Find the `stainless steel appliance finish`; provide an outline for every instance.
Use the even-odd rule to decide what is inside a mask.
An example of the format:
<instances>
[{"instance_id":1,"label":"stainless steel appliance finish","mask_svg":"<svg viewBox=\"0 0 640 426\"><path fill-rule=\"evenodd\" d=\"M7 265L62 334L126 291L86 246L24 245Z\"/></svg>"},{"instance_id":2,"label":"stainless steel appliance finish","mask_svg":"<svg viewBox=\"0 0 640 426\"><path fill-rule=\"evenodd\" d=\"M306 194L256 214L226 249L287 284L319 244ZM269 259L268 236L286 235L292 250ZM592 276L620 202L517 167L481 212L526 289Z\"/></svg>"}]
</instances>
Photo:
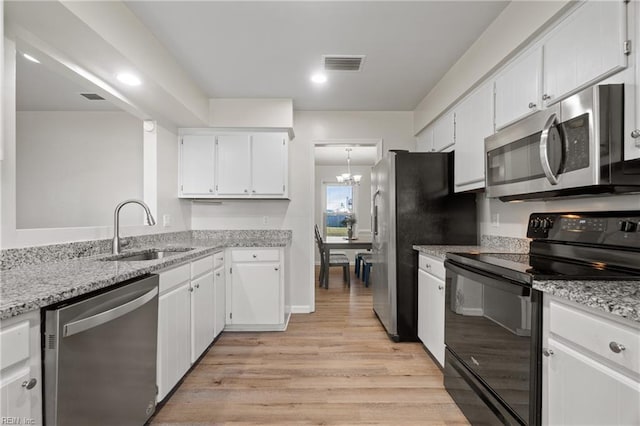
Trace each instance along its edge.
<instances>
[{"instance_id":1,"label":"stainless steel appliance finish","mask_svg":"<svg viewBox=\"0 0 640 426\"><path fill-rule=\"evenodd\" d=\"M372 170L372 225L372 266L369 284L372 288L374 310L390 337L396 341L417 341L417 279L416 275L418 256L412 247L417 244L476 244L476 217L475 194L454 194L452 189L453 153L411 153L406 152L389 152Z\"/></svg>"},{"instance_id":2,"label":"stainless steel appliance finish","mask_svg":"<svg viewBox=\"0 0 640 426\"><path fill-rule=\"evenodd\" d=\"M155 410L156 392L157 327L158 309L158 275L153 275L127 283L115 289L81 300L45 309L44 373L45 383L45 419L47 425L143 425Z\"/></svg>"},{"instance_id":3,"label":"stainless steel appliance finish","mask_svg":"<svg viewBox=\"0 0 640 426\"><path fill-rule=\"evenodd\" d=\"M535 213L530 216L527 237L532 238L529 254L488 253L449 253L445 262L446 271L445 312L445 386L472 424L541 424L541 358L543 351L541 344L541 293L532 288L533 280L640 280L640 211L614 211L610 212Z\"/></svg>"},{"instance_id":4,"label":"stainless steel appliance finish","mask_svg":"<svg viewBox=\"0 0 640 426\"><path fill-rule=\"evenodd\" d=\"M485 139L486 187L487 196L493 198L499 197L505 201L524 199L542 199L560 196L571 196L603 193L640 191L640 161L624 161L623 117L624 85L599 85L587 89L500 131Z\"/></svg>"}]
</instances>

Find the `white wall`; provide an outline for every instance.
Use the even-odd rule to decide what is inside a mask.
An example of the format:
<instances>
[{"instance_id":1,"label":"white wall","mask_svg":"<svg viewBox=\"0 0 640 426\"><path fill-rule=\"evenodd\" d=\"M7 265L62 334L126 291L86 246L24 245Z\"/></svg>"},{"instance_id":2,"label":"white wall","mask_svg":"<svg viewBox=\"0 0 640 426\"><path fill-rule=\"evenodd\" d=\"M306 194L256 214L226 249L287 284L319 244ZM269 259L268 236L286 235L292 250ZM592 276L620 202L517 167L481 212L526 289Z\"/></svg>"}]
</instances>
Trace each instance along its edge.
<instances>
[{"instance_id":1,"label":"white wall","mask_svg":"<svg viewBox=\"0 0 640 426\"><path fill-rule=\"evenodd\" d=\"M415 149L415 141L413 134L413 112L360 112L320 111L295 111L294 116L294 129L296 137L289 145L290 201L244 201L224 202L220 205L194 203L192 213L192 228L197 229L258 229L263 228L292 229L293 236L289 262L290 292L292 312L309 312L314 306L314 263L315 243L313 237L313 227L315 218L314 175L314 141L333 139L383 139L384 150L393 149ZM268 223L264 225L264 215Z\"/></svg>"},{"instance_id":2,"label":"white wall","mask_svg":"<svg viewBox=\"0 0 640 426\"><path fill-rule=\"evenodd\" d=\"M362 176L360 185L355 187L354 196L354 201L357 221L356 226L356 236L361 232L371 233L371 172L372 166L352 165L351 168L352 174L359 174ZM326 187L323 183L327 182L336 183L336 175L340 175L346 171L346 164L341 165L315 165L315 222L322 231L323 213L324 208L323 201L323 193ZM360 250L347 250L347 254L352 263L354 260L355 252ZM316 264L320 264L319 250L315 250L315 260Z\"/></svg>"},{"instance_id":3,"label":"white wall","mask_svg":"<svg viewBox=\"0 0 640 426\"><path fill-rule=\"evenodd\" d=\"M191 203L186 200L182 200L178 198L178 175L179 165L178 161L179 151L178 136L172 132L160 126L157 130L157 206L158 217L156 219L158 224L156 232L171 232L187 230L191 229ZM170 225L165 227L163 224L163 215L170 215Z\"/></svg>"},{"instance_id":4,"label":"white wall","mask_svg":"<svg viewBox=\"0 0 640 426\"><path fill-rule=\"evenodd\" d=\"M17 135L16 169L17 227L21 229L102 226L110 225L113 220L113 209L118 202L130 198L142 198L143 174L142 121L125 112L69 111L24 111L17 113L16 127ZM122 225L142 224L142 211L124 208L122 212Z\"/></svg>"}]
</instances>

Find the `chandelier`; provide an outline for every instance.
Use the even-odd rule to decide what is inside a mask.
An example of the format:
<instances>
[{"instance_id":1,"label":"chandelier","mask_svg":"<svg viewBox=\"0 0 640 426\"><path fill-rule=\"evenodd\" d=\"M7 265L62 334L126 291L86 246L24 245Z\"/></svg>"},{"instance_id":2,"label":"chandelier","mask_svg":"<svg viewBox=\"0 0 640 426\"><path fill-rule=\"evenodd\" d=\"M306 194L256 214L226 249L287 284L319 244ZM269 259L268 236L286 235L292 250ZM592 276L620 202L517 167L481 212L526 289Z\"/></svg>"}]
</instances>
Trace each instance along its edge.
<instances>
[{"instance_id":1,"label":"chandelier","mask_svg":"<svg viewBox=\"0 0 640 426\"><path fill-rule=\"evenodd\" d=\"M347 154L347 172L336 176L336 178L339 183L343 183L349 185L359 185L362 175L352 175L351 172L350 161L351 161L350 157L350 153L352 150L352 148L346 148Z\"/></svg>"}]
</instances>

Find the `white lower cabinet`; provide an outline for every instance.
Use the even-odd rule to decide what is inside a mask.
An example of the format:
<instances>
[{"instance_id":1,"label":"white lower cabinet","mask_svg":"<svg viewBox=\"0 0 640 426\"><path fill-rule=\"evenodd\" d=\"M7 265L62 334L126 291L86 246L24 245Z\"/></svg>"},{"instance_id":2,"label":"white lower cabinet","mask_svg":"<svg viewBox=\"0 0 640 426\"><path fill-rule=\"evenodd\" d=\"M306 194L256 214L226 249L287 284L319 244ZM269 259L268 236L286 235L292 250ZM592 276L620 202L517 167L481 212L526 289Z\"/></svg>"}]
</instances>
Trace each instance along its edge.
<instances>
[{"instance_id":1,"label":"white lower cabinet","mask_svg":"<svg viewBox=\"0 0 640 426\"><path fill-rule=\"evenodd\" d=\"M227 324L226 329L234 331L249 331L282 330L286 328L284 301L284 261L283 250L279 248L238 248L229 250L231 261L227 283Z\"/></svg>"},{"instance_id":2,"label":"white lower cabinet","mask_svg":"<svg viewBox=\"0 0 640 426\"><path fill-rule=\"evenodd\" d=\"M216 336L216 306L225 301L215 301L214 256L207 256L159 273L160 283L158 330L158 346L157 369L158 401L164 399L167 395L212 342Z\"/></svg>"},{"instance_id":3,"label":"white lower cabinet","mask_svg":"<svg viewBox=\"0 0 640 426\"><path fill-rule=\"evenodd\" d=\"M42 425L42 391L41 368L40 311L33 311L0 321L0 413L3 424L27 424Z\"/></svg>"},{"instance_id":4,"label":"white lower cabinet","mask_svg":"<svg viewBox=\"0 0 640 426\"><path fill-rule=\"evenodd\" d=\"M225 277L224 254L223 252L214 255L214 292L215 316L214 337L216 337L224 330L226 323L226 282Z\"/></svg>"},{"instance_id":5,"label":"white lower cabinet","mask_svg":"<svg viewBox=\"0 0 640 426\"><path fill-rule=\"evenodd\" d=\"M543 425L640 425L640 325L567 302L544 294L543 321Z\"/></svg>"},{"instance_id":6,"label":"white lower cabinet","mask_svg":"<svg viewBox=\"0 0 640 426\"><path fill-rule=\"evenodd\" d=\"M444 264L442 260L422 254L419 257L418 282L418 336L427 349L442 367L444 363L445 348L444 339L445 285L444 281L445 275Z\"/></svg>"}]
</instances>

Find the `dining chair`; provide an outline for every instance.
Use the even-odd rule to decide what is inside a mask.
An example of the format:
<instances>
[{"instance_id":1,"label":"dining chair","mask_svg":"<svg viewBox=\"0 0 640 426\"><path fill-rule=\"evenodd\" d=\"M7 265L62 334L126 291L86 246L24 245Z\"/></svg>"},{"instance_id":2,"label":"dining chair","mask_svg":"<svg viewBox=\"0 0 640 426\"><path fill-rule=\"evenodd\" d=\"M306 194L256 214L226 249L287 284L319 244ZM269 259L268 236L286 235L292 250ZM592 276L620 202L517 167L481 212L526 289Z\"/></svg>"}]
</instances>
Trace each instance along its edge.
<instances>
[{"instance_id":1,"label":"dining chair","mask_svg":"<svg viewBox=\"0 0 640 426\"><path fill-rule=\"evenodd\" d=\"M350 288L350 266L348 257L343 253L336 253L330 252L329 265L325 265L325 250L327 250L324 246L323 240L318 228L317 225L314 225L315 237L319 251L321 260L320 277L319 276L320 285L322 285L326 273L328 273L330 267L343 267L343 276L344 280Z\"/></svg>"}]
</instances>

